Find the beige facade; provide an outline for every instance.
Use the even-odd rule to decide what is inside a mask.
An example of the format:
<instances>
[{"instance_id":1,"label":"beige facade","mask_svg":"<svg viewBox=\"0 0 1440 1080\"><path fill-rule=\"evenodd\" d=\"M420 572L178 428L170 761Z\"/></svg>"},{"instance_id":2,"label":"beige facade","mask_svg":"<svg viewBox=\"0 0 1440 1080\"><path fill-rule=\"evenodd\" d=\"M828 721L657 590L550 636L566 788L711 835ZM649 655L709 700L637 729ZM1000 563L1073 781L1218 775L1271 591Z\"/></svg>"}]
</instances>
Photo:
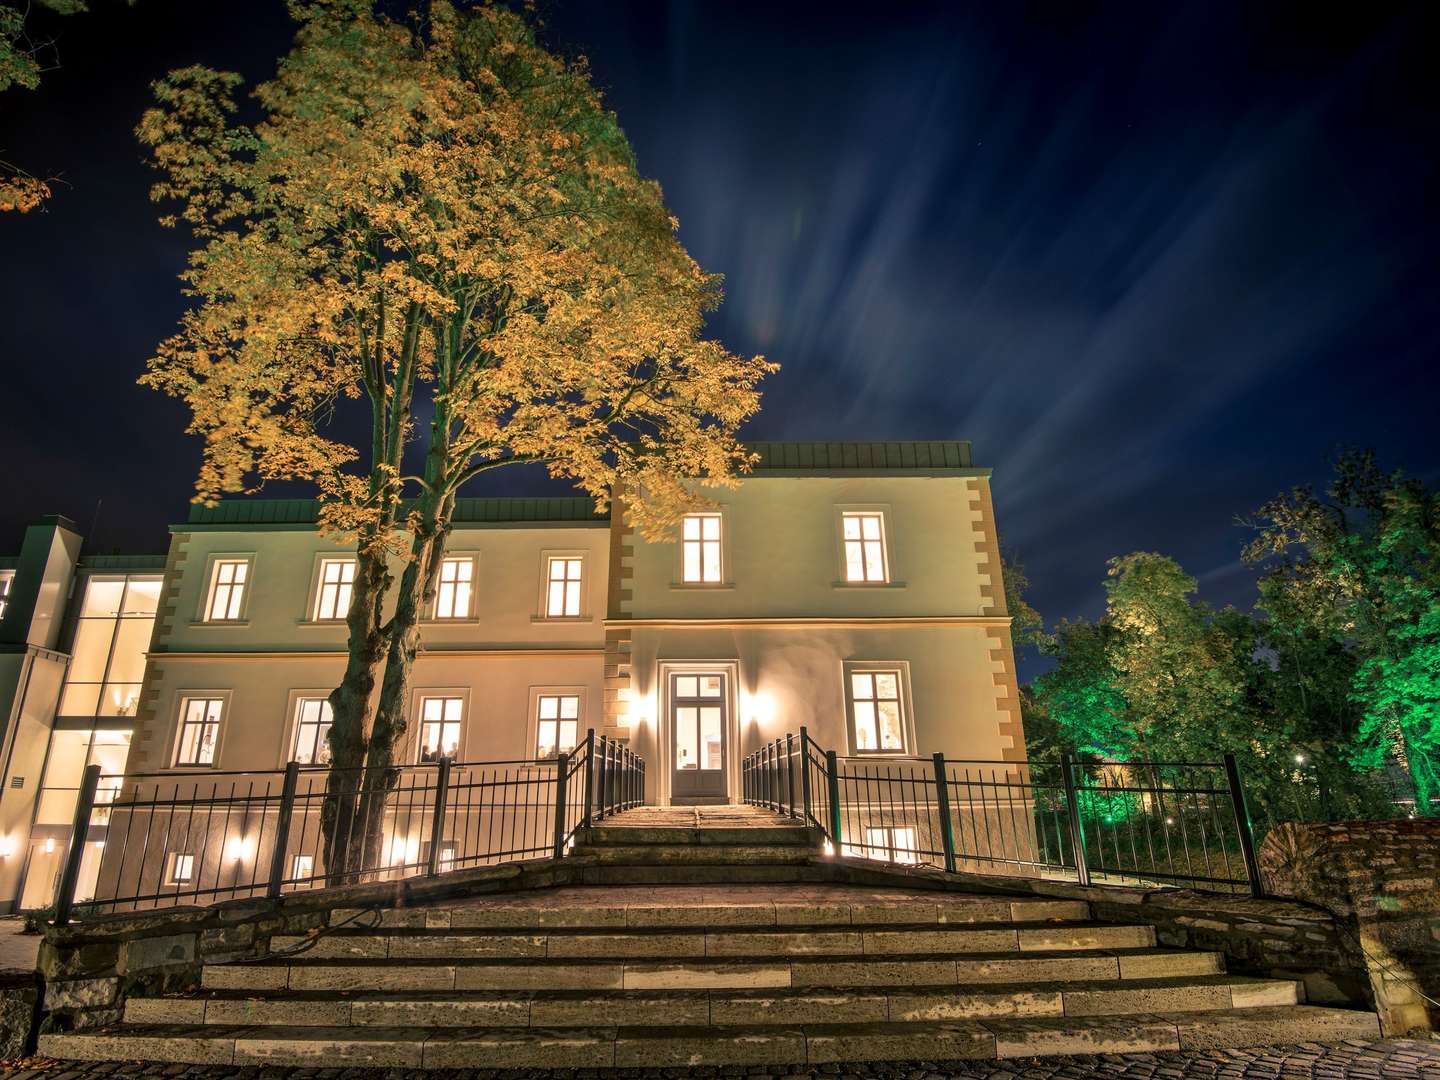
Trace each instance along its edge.
<instances>
[{"instance_id":1,"label":"beige facade","mask_svg":"<svg viewBox=\"0 0 1440 1080\"><path fill-rule=\"evenodd\" d=\"M535 760L576 743L588 728L625 742L646 760L649 802L738 802L741 759L766 741L805 726L815 742L844 756L913 763L938 751L954 759L1025 760L988 471L973 466L965 443L758 444L759 466L738 487L705 490L712 503L663 542L648 542L583 499L465 499L459 504L438 618L427 619L413 676L406 762ZM324 700L344 669L347 550L317 532L313 503L238 500L192 511L190 522L176 526L154 602L153 633L131 716L96 719L89 730L126 728L128 776L273 772L294 760L316 765L324 760ZM34 858L29 902L44 895L59 865ZM75 764L96 760L94 734Z\"/></svg>"}]
</instances>

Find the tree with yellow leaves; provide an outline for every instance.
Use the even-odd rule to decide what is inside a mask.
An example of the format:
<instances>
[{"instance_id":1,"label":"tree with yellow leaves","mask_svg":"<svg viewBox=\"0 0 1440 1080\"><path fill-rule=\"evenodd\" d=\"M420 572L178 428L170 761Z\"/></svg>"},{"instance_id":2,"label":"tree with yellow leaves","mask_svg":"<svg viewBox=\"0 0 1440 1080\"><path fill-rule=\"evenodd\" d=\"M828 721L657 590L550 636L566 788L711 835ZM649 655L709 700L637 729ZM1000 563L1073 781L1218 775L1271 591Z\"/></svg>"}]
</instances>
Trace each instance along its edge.
<instances>
[{"instance_id":1,"label":"tree with yellow leaves","mask_svg":"<svg viewBox=\"0 0 1440 1080\"><path fill-rule=\"evenodd\" d=\"M758 383L773 366L702 338L704 317L720 300L719 280L698 268L679 242L658 185L641 177L626 137L591 85L586 66L548 53L522 17L494 3L462 8L435 0L396 22L365 0L292 1L299 34L275 77L254 92L264 116L253 127L236 122L238 76L197 67L175 71L155 85L158 102L137 128L162 175L152 194L179 203L176 216L198 239L182 281L194 302L141 381L187 402L204 449L196 500L253 490L268 480L307 479L319 490L322 530L355 540L357 555L345 675L332 694L330 797L326 799L327 873L337 882L379 865L384 795L394 784L420 615L432 601L458 492L482 471L535 462L606 504L614 491L641 532L660 537L698 500L694 480L729 484L750 465L735 429L759 407ZM343 414L368 404L368 446L345 440ZM386 556L404 553L397 579Z\"/></svg>"}]
</instances>

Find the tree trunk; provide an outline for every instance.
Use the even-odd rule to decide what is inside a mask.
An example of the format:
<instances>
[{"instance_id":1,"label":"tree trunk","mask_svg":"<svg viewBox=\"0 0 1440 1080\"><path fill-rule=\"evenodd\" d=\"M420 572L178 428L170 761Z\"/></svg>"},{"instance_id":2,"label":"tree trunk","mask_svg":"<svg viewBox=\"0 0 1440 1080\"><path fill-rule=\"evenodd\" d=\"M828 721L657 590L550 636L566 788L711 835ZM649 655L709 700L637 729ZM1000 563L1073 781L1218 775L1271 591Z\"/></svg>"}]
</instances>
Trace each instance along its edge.
<instances>
[{"instance_id":1,"label":"tree trunk","mask_svg":"<svg viewBox=\"0 0 1440 1080\"><path fill-rule=\"evenodd\" d=\"M347 883L364 867L353 857L359 853L351 840L372 713L371 702L386 645L381 620L384 598L392 581L382 547L359 552L347 623L349 631L347 667L341 683L328 695L333 717L329 735L331 760L320 818L327 883L333 886Z\"/></svg>"},{"instance_id":2,"label":"tree trunk","mask_svg":"<svg viewBox=\"0 0 1440 1080\"><path fill-rule=\"evenodd\" d=\"M407 702L413 665L420 643L419 619L433 601L453 509L453 498L427 494L416 508L419 520L413 532L410 557L401 578L394 614L387 628L388 645L384 675L366 755L363 789L355 819L358 836L352 842L363 854L366 866L377 867L388 862L383 851L385 804L399 777L397 753L407 734ZM443 475L443 446L438 461L431 475Z\"/></svg>"}]
</instances>

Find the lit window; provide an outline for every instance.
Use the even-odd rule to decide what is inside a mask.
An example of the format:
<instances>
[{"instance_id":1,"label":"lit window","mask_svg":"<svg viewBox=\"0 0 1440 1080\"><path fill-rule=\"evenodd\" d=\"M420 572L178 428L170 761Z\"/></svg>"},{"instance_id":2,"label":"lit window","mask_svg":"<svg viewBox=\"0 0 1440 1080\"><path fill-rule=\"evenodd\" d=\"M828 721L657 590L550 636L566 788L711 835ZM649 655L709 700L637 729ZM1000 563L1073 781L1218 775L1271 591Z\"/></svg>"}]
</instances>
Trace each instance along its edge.
<instances>
[{"instance_id":1,"label":"lit window","mask_svg":"<svg viewBox=\"0 0 1440 1080\"><path fill-rule=\"evenodd\" d=\"M581 591L583 560L578 557L552 557L548 559L546 617L578 617L581 613Z\"/></svg>"},{"instance_id":2,"label":"lit window","mask_svg":"<svg viewBox=\"0 0 1440 1080\"><path fill-rule=\"evenodd\" d=\"M223 698L197 698L182 699L182 718L178 752L176 766L208 766L214 764L223 707Z\"/></svg>"},{"instance_id":3,"label":"lit window","mask_svg":"<svg viewBox=\"0 0 1440 1080\"><path fill-rule=\"evenodd\" d=\"M455 868L455 864L457 860L457 845L453 842L443 842L440 847L437 863L437 870L442 873L447 872Z\"/></svg>"},{"instance_id":4,"label":"lit window","mask_svg":"<svg viewBox=\"0 0 1440 1080\"><path fill-rule=\"evenodd\" d=\"M911 827L867 827L865 831L866 835L866 848L863 857L876 860L912 865L919 862L915 839L915 830Z\"/></svg>"},{"instance_id":5,"label":"lit window","mask_svg":"<svg viewBox=\"0 0 1440 1080\"><path fill-rule=\"evenodd\" d=\"M883 516L880 512L843 513L843 531L845 558L846 582L881 583L888 581Z\"/></svg>"},{"instance_id":6,"label":"lit window","mask_svg":"<svg viewBox=\"0 0 1440 1080\"><path fill-rule=\"evenodd\" d=\"M463 699L458 697L429 697L422 700L422 719L420 741L420 762L431 762L443 757L454 757L458 749L463 709Z\"/></svg>"},{"instance_id":7,"label":"lit window","mask_svg":"<svg viewBox=\"0 0 1440 1080\"><path fill-rule=\"evenodd\" d=\"M249 559L217 559L213 565L212 577L205 617L206 621L234 621L240 619L249 570Z\"/></svg>"},{"instance_id":8,"label":"lit window","mask_svg":"<svg viewBox=\"0 0 1440 1080\"><path fill-rule=\"evenodd\" d=\"M435 598L434 619L465 619L472 616L473 582L475 559L471 556L446 557L442 562Z\"/></svg>"},{"instance_id":9,"label":"lit window","mask_svg":"<svg viewBox=\"0 0 1440 1080\"><path fill-rule=\"evenodd\" d=\"M897 670L851 671L850 678L851 699L856 750L860 752L883 752L904 751L903 709L900 690L902 674Z\"/></svg>"},{"instance_id":10,"label":"lit window","mask_svg":"<svg viewBox=\"0 0 1440 1080\"><path fill-rule=\"evenodd\" d=\"M14 570L0 571L0 618L2 620L8 607L8 600L14 575Z\"/></svg>"},{"instance_id":11,"label":"lit window","mask_svg":"<svg viewBox=\"0 0 1440 1080\"><path fill-rule=\"evenodd\" d=\"M720 514L693 514L685 516L682 525L682 581L686 583L720 583L722 579L722 562L721 551L722 519Z\"/></svg>"},{"instance_id":12,"label":"lit window","mask_svg":"<svg viewBox=\"0 0 1440 1080\"><path fill-rule=\"evenodd\" d=\"M293 857L291 879L298 881L305 880L313 877L314 867L314 856L307 854L298 854Z\"/></svg>"},{"instance_id":13,"label":"lit window","mask_svg":"<svg viewBox=\"0 0 1440 1080\"><path fill-rule=\"evenodd\" d=\"M537 757L544 759L562 752L568 753L574 750L578 736L579 697L575 695L541 694L537 700Z\"/></svg>"},{"instance_id":14,"label":"lit window","mask_svg":"<svg viewBox=\"0 0 1440 1080\"><path fill-rule=\"evenodd\" d=\"M320 574L314 617L316 621L345 620L350 606L357 563L352 559L335 559L327 558L321 560Z\"/></svg>"},{"instance_id":15,"label":"lit window","mask_svg":"<svg viewBox=\"0 0 1440 1080\"><path fill-rule=\"evenodd\" d=\"M182 853L172 853L168 878L170 884L179 885L190 884L194 879L194 854Z\"/></svg>"},{"instance_id":16,"label":"lit window","mask_svg":"<svg viewBox=\"0 0 1440 1080\"><path fill-rule=\"evenodd\" d=\"M329 701L324 698L300 698L297 703L296 734L292 760L303 765L316 765L327 764L331 758L328 736L332 721L332 711Z\"/></svg>"}]
</instances>

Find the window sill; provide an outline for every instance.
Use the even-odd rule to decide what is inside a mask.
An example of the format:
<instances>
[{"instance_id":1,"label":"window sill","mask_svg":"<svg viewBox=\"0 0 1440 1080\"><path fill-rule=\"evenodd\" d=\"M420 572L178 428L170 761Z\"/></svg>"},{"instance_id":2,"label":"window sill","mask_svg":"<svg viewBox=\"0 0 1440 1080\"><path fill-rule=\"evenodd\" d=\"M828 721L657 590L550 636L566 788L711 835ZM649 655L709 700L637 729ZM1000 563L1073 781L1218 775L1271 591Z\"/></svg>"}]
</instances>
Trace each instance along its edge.
<instances>
[{"instance_id":1,"label":"window sill","mask_svg":"<svg viewBox=\"0 0 1440 1080\"><path fill-rule=\"evenodd\" d=\"M479 617L471 615L462 617L433 618L424 618L418 621L421 626L438 626L442 627L469 626L475 626L479 624Z\"/></svg>"},{"instance_id":2,"label":"window sill","mask_svg":"<svg viewBox=\"0 0 1440 1080\"><path fill-rule=\"evenodd\" d=\"M555 616L531 615L531 622L535 624L580 624L593 623L596 617L592 615L570 616Z\"/></svg>"},{"instance_id":3,"label":"window sill","mask_svg":"<svg viewBox=\"0 0 1440 1080\"><path fill-rule=\"evenodd\" d=\"M192 628L248 628L251 624L249 618L233 620L211 620L199 619L191 620L188 625Z\"/></svg>"},{"instance_id":4,"label":"window sill","mask_svg":"<svg viewBox=\"0 0 1440 1080\"><path fill-rule=\"evenodd\" d=\"M296 626L303 628L325 628L346 627L346 620L342 618L340 619L304 619L296 620Z\"/></svg>"},{"instance_id":5,"label":"window sill","mask_svg":"<svg viewBox=\"0 0 1440 1080\"><path fill-rule=\"evenodd\" d=\"M734 582L703 583L695 582L672 582L669 587L672 591L733 591L736 587Z\"/></svg>"},{"instance_id":6,"label":"window sill","mask_svg":"<svg viewBox=\"0 0 1440 1080\"><path fill-rule=\"evenodd\" d=\"M907 583L894 581L878 582L865 582L833 581L832 588L839 590L883 590L887 589L900 590L907 588Z\"/></svg>"}]
</instances>

